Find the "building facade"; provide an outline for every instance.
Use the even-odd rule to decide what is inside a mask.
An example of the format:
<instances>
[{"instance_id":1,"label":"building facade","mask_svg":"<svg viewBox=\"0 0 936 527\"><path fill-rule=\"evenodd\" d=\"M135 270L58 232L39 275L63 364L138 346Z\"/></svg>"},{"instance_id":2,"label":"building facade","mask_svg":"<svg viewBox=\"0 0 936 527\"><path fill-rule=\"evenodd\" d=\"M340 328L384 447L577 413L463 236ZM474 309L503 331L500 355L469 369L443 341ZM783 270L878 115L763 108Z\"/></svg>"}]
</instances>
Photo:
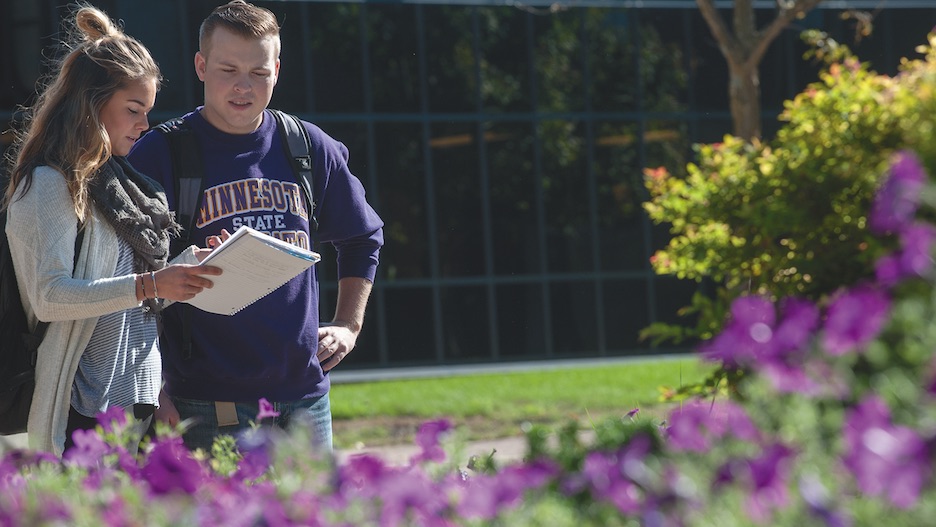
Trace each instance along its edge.
<instances>
[{"instance_id":1,"label":"building facade","mask_svg":"<svg viewBox=\"0 0 936 527\"><path fill-rule=\"evenodd\" d=\"M701 286L652 273L649 257L667 242L667 227L651 225L642 210L644 167L680 167L691 161L693 143L720 141L730 130L726 63L692 0L533 2L359 1L351 2L255 2L276 12L282 26L282 68L272 105L314 122L350 147L352 169L364 183L370 199L385 221L386 243L363 334L345 366L362 368L653 354L685 350L687 343L655 346L639 338L640 330L655 322L682 322L677 312ZM772 45L760 68L765 136L774 133L782 103L816 80L819 66L804 59L803 29L823 29L882 73L896 73L901 57L910 57L936 23L936 11L929 0L826 2L787 29ZM198 106L202 90L192 68L198 24L219 2L198 0L100 0L95 2L152 50L166 78L150 120L155 124ZM0 124L9 129L20 105L29 104L37 78L45 73L42 57L55 55L53 43L67 9L52 1L15 0L0 24ZM321 247L324 314L333 310L336 277L329 247ZM774 2L756 2L762 24L773 18ZM731 2L718 3L729 18ZM859 32L870 22L870 36Z\"/></svg>"}]
</instances>

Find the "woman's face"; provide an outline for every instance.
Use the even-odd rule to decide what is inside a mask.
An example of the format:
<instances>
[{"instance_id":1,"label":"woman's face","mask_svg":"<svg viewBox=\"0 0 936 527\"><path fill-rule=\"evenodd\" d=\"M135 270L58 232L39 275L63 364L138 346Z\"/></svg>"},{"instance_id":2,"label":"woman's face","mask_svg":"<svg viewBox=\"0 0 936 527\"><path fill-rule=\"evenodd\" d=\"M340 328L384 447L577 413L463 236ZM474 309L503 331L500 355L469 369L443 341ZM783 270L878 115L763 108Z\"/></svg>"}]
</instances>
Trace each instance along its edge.
<instances>
[{"instance_id":1,"label":"woman's face","mask_svg":"<svg viewBox=\"0 0 936 527\"><path fill-rule=\"evenodd\" d=\"M153 108L157 91L155 79L143 79L130 82L126 87L115 92L102 108L100 114L100 119L110 139L112 155L119 156L126 156L135 142L149 127L147 115Z\"/></svg>"}]
</instances>

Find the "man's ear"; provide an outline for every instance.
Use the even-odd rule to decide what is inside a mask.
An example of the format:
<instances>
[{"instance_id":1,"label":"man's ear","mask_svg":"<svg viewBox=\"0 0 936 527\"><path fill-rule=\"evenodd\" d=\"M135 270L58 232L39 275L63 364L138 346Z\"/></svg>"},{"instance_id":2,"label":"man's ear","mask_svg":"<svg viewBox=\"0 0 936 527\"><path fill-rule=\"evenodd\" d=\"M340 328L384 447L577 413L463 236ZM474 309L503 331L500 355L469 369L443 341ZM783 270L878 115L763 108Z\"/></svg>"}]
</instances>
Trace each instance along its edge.
<instances>
[{"instance_id":1,"label":"man's ear","mask_svg":"<svg viewBox=\"0 0 936 527\"><path fill-rule=\"evenodd\" d=\"M278 58L277 57L275 65L275 68L274 87L278 81L280 68L280 59Z\"/></svg>"},{"instance_id":2,"label":"man's ear","mask_svg":"<svg viewBox=\"0 0 936 527\"><path fill-rule=\"evenodd\" d=\"M196 74L201 81L204 82L204 78L206 71L206 58L201 51L197 51L194 57L194 65Z\"/></svg>"}]
</instances>

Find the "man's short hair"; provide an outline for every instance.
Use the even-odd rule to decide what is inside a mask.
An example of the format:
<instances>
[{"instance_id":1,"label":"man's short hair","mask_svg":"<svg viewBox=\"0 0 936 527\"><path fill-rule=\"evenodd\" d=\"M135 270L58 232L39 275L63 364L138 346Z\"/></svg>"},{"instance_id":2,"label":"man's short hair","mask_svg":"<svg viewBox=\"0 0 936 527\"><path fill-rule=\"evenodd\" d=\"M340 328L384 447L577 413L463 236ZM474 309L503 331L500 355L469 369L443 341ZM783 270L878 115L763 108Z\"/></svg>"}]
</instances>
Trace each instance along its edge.
<instances>
[{"instance_id":1,"label":"man's short hair","mask_svg":"<svg viewBox=\"0 0 936 527\"><path fill-rule=\"evenodd\" d=\"M280 40L279 35L280 27L275 16L270 10L250 4L243 0L233 0L215 8L202 23L199 30L199 42L200 50L204 53L208 52L208 43L215 29L222 27L235 34L247 39L259 39L269 36L275 37L277 45L277 56L280 49Z\"/></svg>"}]
</instances>

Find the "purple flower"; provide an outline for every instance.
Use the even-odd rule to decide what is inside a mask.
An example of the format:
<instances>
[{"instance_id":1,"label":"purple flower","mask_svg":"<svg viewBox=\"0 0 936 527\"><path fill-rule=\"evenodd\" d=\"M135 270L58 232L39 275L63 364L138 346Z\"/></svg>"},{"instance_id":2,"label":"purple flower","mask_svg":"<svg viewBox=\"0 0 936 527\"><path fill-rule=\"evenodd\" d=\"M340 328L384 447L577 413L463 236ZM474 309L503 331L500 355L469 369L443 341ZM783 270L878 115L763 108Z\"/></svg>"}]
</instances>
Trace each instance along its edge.
<instances>
[{"instance_id":1,"label":"purple flower","mask_svg":"<svg viewBox=\"0 0 936 527\"><path fill-rule=\"evenodd\" d=\"M192 457L182 442L180 437L160 439L153 447L141 472L154 494L160 495L178 491L189 493L194 493L205 478L205 473L202 466Z\"/></svg>"},{"instance_id":2,"label":"purple flower","mask_svg":"<svg viewBox=\"0 0 936 527\"><path fill-rule=\"evenodd\" d=\"M933 264L932 252L934 240L936 240L936 228L929 224L917 222L904 228L900 231L901 248L894 253L883 256L876 262L875 271L877 281L883 285L889 287L895 285L902 279L914 277L927 277L932 274Z\"/></svg>"},{"instance_id":3,"label":"purple flower","mask_svg":"<svg viewBox=\"0 0 936 527\"><path fill-rule=\"evenodd\" d=\"M644 507L646 499L644 487L649 486L648 477L650 472L645 463L645 459L651 448L650 439L645 435L639 435L615 452L606 452L596 451L589 453L584 461L579 486L584 486L590 490L596 499L607 501L615 506L622 515L627 516L639 514Z\"/></svg>"},{"instance_id":4,"label":"purple flower","mask_svg":"<svg viewBox=\"0 0 936 527\"><path fill-rule=\"evenodd\" d=\"M276 411L273 404L269 402L266 398L260 398L258 402L259 409L258 413L256 417L257 422L261 422L264 418L275 418L281 414L277 411Z\"/></svg>"},{"instance_id":5,"label":"purple flower","mask_svg":"<svg viewBox=\"0 0 936 527\"><path fill-rule=\"evenodd\" d=\"M759 356L770 352L770 347L776 315L773 304L767 298L756 296L742 296L732 302L730 320L721 333L702 346L702 355L709 360L720 361L733 366L745 365L749 366L755 364Z\"/></svg>"},{"instance_id":6,"label":"purple flower","mask_svg":"<svg viewBox=\"0 0 936 527\"><path fill-rule=\"evenodd\" d=\"M669 416L670 425L666 432L669 446L678 451L707 452L715 441L729 435L745 441L757 441L761 437L759 432L742 407L729 401L710 403L702 401L691 401L676 409Z\"/></svg>"},{"instance_id":7,"label":"purple flower","mask_svg":"<svg viewBox=\"0 0 936 527\"><path fill-rule=\"evenodd\" d=\"M119 429L124 428L128 421L127 410L121 407L111 406L104 412L97 414L96 419L106 433L110 433L115 432Z\"/></svg>"},{"instance_id":8,"label":"purple flower","mask_svg":"<svg viewBox=\"0 0 936 527\"><path fill-rule=\"evenodd\" d=\"M96 467L100 465L104 456L111 452L111 448L101 437L96 430L86 430L78 429L73 432L72 437L74 445L66 451L63 456L66 462L73 465L86 468Z\"/></svg>"},{"instance_id":9,"label":"purple flower","mask_svg":"<svg viewBox=\"0 0 936 527\"><path fill-rule=\"evenodd\" d=\"M875 278L878 283L886 287L890 287L896 285L905 276L901 267L901 259L899 254L892 253L879 258L875 265Z\"/></svg>"},{"instance_id":10,"label":"purple flower","mask_svg":"<svg viewBox=\"0 0 936 527\"><path fill-rule=\"evenodd\" d=\"M807 347L818 324L819 311L810 301L794 298L786 298L780 303L781 319L778 324L776 310L769 298L757 296L738 297L732 304L730 320L720 334L702 346L702 355L711 360L720 360L731 366L744 366L756 369L769 362L779 360L787 363L798 360Z\"/></svg>"},{"instance_id":11,"label":"purple flower","mask_svg":"<svg viewBox=\"0 0 936 527\"><path fill-rule=\"evenodd\" d=\"M888 318L891 302L885 291L864 285L860 285L839 295L828 308L826 321L823 329L822 342L825 352L837 357L856 350L862 350L864 346L878 335Z\"/></svg>"},{"instance_id":12,"label":"purple flower","mask_svg":"<svg viewBox=\"0 0 936 527\"><path fill-rule=\"evenodd\" d=\"M860 490L871 496L886 495L895 506L909 509L916 503L921 489L930 474L930 463L924 441L915 431L907 427L891 424L889 409L883 400L876 396L868 396L857 406L847 411L843 431L845 445L844 464L856 478Z\"/></svg>"},{"instance_id":13,"label":"purple flower","mask_svg":"<svg viewBox=\"0 0 936 527\"><path fill-rule=\"evenodd\" d=\"M336 475L336 489L339 496L344 496L364 491L365 495L374 491L376 483L380 481L390 470L379 457L367 454L352 456L342 465L337 468Z\"/></svg>"},{"instance_id":14,"label":"purple flower","mask_svg":"<svg viewBox=\"0 0 936 527\"><path fill-rule=\"evenodd\" d=\"M869 215L869 228L876 233L898 232L912 221L919 205L920 193L926 180L925 170L913 152L905 151L897 154L890 168L890 173L878 191L873 201Z\"/></svg>"},{"instance_id":15,"label":"purple flower","mask_svg":"<svg viewBox=\"0 0 936 527\"><path fill-rule=\"evenodd\" d=\"M550 463L542 461L525 464L511 465L494 475L483 474L469 479L462 493L462 500L457 506L459 515L468 519L490 520L496 518L499 513L509 507L516 506L527 491L545 486L558 474L558 468Z\"/></svg>"},{"instance_id":16,"label":"purple flower","mask_svg":"<svg viewBox=\"0 0 936 527\"><path fill-rule=\"evenodd\" d=\"M787 486L791 461L794 452L786 446L775 444L766 448L759 457L750 460L747 464L753 487L747 501L747 511L750 517L756 521L764 521L769 519L770 510L774 508L781 509L787 505L789 501Z\"/></svg>"},{"instance_id":17,"label":"purple flower","mask_svg":"<svg viewBox=\"0 0 936 527\"><path fill-rule=\"evenodd\" d=\"M915 223L902 230L900 235L902 251L899 256L900 268L905 276L925 277L929 276L933 266L932 248L934 239L936 239L936 228L929 224L923 223Z\"/></svg>"},{"instance_id":18,"label":"purple flower","mask_svg":"<svg viewBox=\"0 0 936 527\"><path fill-rule=\"evenodd\" d=\"M784 445L774 444L766 446L758 457L748 459L731 459L718 470L714 483L718 487L739 481L749 493L745 506L748 516L757 523L769 522L772 509L781 509L789 503L788 482L790 467L794 452Z\"/></svg>"},{"instance_id":19,"label":"purple flower","mask_svg":"<svg viewBox=\"0 0 936 527\"><path fill-rule=\"evenodd\" d=\"M265 474L271 465L270 454L275 445L273 432L268 429L259 428L255 429L251 428L244 430L236 436L237 447L242 456L236 472L232 477L237 481L253 480Z\"/></svg>"},{"instance_id":20,"label":"purple flower","mask_svg":"<svg viewBox=\"0 0 936 527\"><path fill-rule=\"evenodd\" d=\"M420 452L410 460L410 464L416 464L422 462L429 461L440 462L445 460L446 456L444 449L440 445L441 436L451 430L452 426L448 420L441 419L439 420L425 422L420 426L415 438L415 442L420 448Z\"/></svg>"},{"instance_id":21,"label":"purple flower","mask_svg":"<svg viewBox=\"0 0 936 527\"><path fill-rule=\"evenodd\" d=\"M771 358L789 362L790 359L801 360L819 324L819 310L812 302L798 298L791 297L781 300L780 307L782 318L774 333L774 344Z\"/></svg>"},{"instance_id":22,"label":"purple flower","mask_svg":"<svg viewBox=\"0 0 936 527\"><path fill-rule=\"evenodd\" d=\"M800 478L799 485L800 494L812 514L820 519L828 527L849 527L853 524L852 519L848 514L834 510L829 493L818 477L811 475L805 475Z\"/></svg>"}]
</instances>

